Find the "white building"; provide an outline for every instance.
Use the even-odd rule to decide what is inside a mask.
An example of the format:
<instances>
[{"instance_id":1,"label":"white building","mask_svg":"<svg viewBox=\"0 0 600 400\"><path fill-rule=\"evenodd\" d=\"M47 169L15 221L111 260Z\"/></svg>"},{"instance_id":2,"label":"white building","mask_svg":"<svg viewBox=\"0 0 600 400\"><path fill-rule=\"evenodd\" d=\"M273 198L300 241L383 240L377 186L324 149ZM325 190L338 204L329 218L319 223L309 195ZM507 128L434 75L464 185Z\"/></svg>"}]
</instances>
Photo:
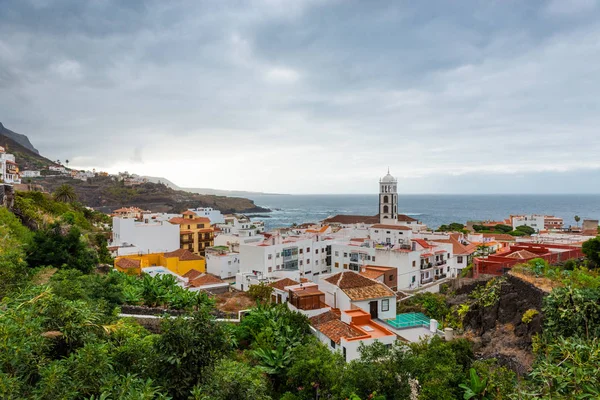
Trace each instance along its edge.
<instances>
[{"instance_id":1,"label":"white building","mask_svg":"<svg viewBox=\"0 0 600 400\"><path fill-rule=\"evenodd\" d=\"M331 238L315 234L299 236L285 236L278 234L265 234L263 241L259 242L240 244L240 271L236 277L236 289L241 290L247 290L252 281L268 281L287 277L299 282L301 278L311 279L323 273L331 272L330 260Z\"/></svg>"},{"instance_id":2,"label":"white building","mask_svg":"<svg viewBox=\"0 0 600 400\"><path fill-rule=\"evenodd\" d=\"M87 179L96 177L95 176L95 173L92 171L74 171L73 175L72 175L74 179L82 180L83 181L87 181Z\"/></svg>"},{"instance_id":3,"label":"white building","mask_svg":"<svg viewBox=\"0 0 600 400\"><path fill-rule=\"evenodd\" d=\"M527 226L533 228L537 232L545 228L545 216L543 215L531 214L533 215L529 215L511 216L512 226L513 230L520 226Z\"/></svg>"},{"instance_id":4,"label":"white building","mask_svg":"<svg viewBox=\"0 0 600 400\"><path fill-rule=\"evenodd\" d=\"M180 248L180 237L179 226L171 224L166 221L159 221L147 219L140 221L130 218L123 218L113 217L112 240L110 247L117 247L116 252L117 256L144 253L151 253L168 252L176 250Z\"/></svg>"},{"instance_id":5,"label":"white building","mask_svg":"<svg viewBox=\"0 0 600 400\"><path fill-rule=\"evenodd\" d=\"M7 153L3 147L0 147L0 177L3 183L11 184L16 183L16 184L21 183L18 167L15 161L15 155Z\"/></svg>"},{"instance_id":6,"label":"white building","mask_svg":"<svg viewBox=\"0 0 600 400\"><path fill-rule=\"evenodd\" d=\"M230 251L228 247L224 246L215 246L206 249L205 257L206 261L206 268L208 273L219 277L222 279L234 277L239 272L240 258L239 253Z\"/></svg>"},{"instance_id":7,"label":"white building","mask_svg":"<svg viewBox=\"0 0 600 400\"><path fill-rule=\"evenodd\" d=\"M221 212L212 208L208 207L189 209L188 210L193 212L199 217L205 217L210 219L211 225L216 224L220 224L225 223L225 219Z\"/></svg>"},{"instance_id":8,"label":"white building","mask_svg":"<svg viewBox=\"0 0 600 400\"><path fill-rule=\"evenodd\" d=\"M67 173L67 169L63 166L57 165L50 165L49 167L48 165L48 170L61 173L61 174L65 174Z\"/></svg>"},{"instance_id":9,"label":"white building","mask_svg":"<svg viewBox=\"0 0 600 400\"><path fill-rule=\"evenodd\" d=\"M319 280L319 290L325 294L325 303L330 306L342 310L349 310L359 308L370 314L371 318L384 320L388 319L392 319L396 317L396 295L389 287L375 280L366 277L352 271L345 271L326 276L321 276Z\"/></svg>"},{"instance_id":10,"label":"white building","mask_svg":"<svg viewBox=\"0 0 600 400\"><path fill-rule=\"evenodd\" d=\"M41 175L40 171L28 170L24 170L26 171L21 171L20 174L22 178L31 178L40 177Z\"/></svg>"}]
</instances>

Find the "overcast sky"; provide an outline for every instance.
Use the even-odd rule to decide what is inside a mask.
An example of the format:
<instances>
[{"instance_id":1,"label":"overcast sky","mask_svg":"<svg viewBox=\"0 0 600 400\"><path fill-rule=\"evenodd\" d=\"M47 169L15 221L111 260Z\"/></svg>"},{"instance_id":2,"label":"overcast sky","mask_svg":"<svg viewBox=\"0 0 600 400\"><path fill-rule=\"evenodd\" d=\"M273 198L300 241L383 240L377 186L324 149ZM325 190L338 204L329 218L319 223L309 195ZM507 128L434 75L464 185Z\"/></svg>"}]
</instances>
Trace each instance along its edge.
<instances>
[{"instance_id":1,"label":"overcast sky","mask_svg":"<svg viewBox=\"0 0 600 400\"><path fill-rule=\"evenodd\" d=\"M0 120L8 128L28 135L36 147L50 159L70 159L70 166L166 177L181 186L293 193L376 193L378 180L389 168L399 179L400 193L579 193L600 192L600 5L596 0L512 1L400 1L256 0L252 1L30 0L0 0Z\"/></svg>"}]
</instances>

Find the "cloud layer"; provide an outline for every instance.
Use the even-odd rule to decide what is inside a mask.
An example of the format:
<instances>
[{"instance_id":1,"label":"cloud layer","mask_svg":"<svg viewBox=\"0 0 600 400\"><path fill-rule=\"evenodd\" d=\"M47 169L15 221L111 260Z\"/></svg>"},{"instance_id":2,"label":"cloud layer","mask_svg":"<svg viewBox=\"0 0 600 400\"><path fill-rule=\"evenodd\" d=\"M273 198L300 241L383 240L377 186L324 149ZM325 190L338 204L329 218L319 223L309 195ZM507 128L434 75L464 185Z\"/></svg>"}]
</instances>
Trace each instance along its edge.
<instances>
[{"instance_id":1,"label":"cloud layer","mask_svg":"<svg viewBox=\"0 0 600 400\"><path fill-rule=\"evenodd\" d=\"M377 191L376 180L389 167L400 179L401 190L408 193L599 192L599 187L588 183L600 180L600 21L600 6L593 0L534 2L377 2L310 0L197 1L3 0L0 15L0 120L10 129L27 134L42 153L83 168L133 171L167 178L185 186L300 193L361 193Z\"/></svg>"}]
</instances>

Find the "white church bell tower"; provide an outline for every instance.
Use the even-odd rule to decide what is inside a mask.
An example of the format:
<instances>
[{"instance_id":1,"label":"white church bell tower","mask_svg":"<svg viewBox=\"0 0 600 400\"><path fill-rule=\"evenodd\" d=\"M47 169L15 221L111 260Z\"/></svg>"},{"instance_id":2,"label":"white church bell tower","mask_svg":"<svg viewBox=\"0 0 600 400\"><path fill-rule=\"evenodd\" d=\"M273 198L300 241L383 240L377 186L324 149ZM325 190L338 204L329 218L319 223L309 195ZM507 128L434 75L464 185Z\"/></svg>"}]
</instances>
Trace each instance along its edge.
<instances>
[{"instance_id":1,"label":"white church bell tower","mask_svg":"<svg viewBox=\"0 0 600 400\"><path fill-rule=\"evenodd\" d=\"M388 167L388 174L380 180L379 211L380 223L392 224L396 224L398 219L398 212L397 207L398 203L397 184L397 180L390 173Z\"/></svg>"}]
</instances>

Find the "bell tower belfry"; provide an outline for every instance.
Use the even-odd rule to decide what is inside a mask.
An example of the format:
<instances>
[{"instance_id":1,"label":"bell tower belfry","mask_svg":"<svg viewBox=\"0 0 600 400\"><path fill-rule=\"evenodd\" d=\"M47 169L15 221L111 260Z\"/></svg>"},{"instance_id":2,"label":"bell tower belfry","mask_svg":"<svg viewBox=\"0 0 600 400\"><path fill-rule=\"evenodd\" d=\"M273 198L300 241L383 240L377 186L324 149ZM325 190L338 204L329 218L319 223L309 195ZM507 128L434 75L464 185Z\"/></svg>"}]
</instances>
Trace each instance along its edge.
<instances>
[{"instance_id":1,"label":"bell tower belfry","mask_svg":"<svg viewBox=\"0 0 600 400\"><path fill-rule=\"evenodd\" d=\"M380 223L396 224L398 219L398 212L397 208L398 204L397 181L390 173L388 167L388 172L386 176L380 179L379 209Z\"/></svg>"}]
</instances>

